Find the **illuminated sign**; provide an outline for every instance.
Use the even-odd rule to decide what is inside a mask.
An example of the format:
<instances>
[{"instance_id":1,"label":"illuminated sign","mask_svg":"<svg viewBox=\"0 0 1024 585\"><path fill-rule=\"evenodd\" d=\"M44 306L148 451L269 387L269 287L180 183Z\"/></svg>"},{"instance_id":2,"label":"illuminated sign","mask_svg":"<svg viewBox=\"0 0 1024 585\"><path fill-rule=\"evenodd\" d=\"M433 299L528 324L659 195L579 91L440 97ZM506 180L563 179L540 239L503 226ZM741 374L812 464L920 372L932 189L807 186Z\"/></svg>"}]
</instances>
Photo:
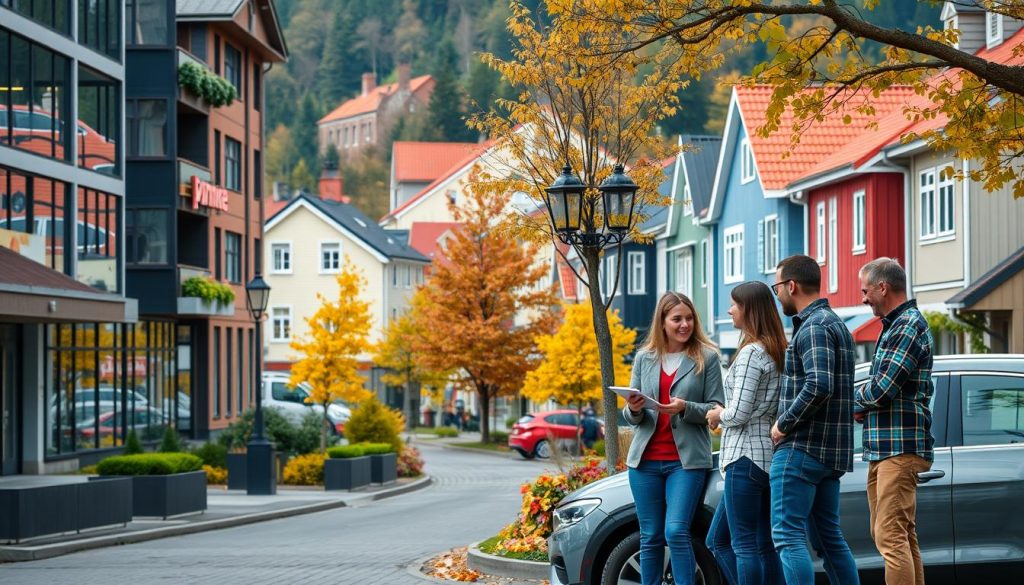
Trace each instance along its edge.
<instances>
[{"instance_id":1,"label":"illuminated sign","mask_svg":"<svg viewBox=\"0 0 1024 585\"><path fill-rule=\"evenodd\" d=\"M196 209L202 206L224 211L228 211L228 192L227 190L204 181L193 175L191 179L192 193L192 208Z\"/></svg>"}]
</instances>

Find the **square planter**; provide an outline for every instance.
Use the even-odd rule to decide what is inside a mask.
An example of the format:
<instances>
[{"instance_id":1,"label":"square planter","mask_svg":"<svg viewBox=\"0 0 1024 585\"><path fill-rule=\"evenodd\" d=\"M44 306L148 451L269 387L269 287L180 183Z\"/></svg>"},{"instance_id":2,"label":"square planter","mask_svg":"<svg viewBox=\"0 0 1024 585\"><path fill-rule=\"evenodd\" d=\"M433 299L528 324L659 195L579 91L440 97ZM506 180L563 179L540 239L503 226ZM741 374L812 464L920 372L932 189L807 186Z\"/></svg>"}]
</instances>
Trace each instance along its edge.
<instances>
[{"instance_id":1,"label":"square planter","mask_svg":"<svg viewBox=\"0 0 1024 585\"><path fill-rule=\"evenodd\" d=\"M235 307L234 303L226 304L215 301L209 301L195 297L177 297L177 314L182 315L221 316L233 316L235 311Z\"/></svg>"},{"instance_id":2,"label":"square planter","mask_svg":"<svg viewBox=\"0 0 1024 585\"><path fill-rule=\"evenodd\" d=\"M47 485L0 489L0 542L16 542L30 538L126 523L131 520L132 485L130 478L90 478L90 481L55 485Z\"/></svg>"},{"instance_id":3,"label":"square planter","mask_svg":"<svg viewBox=\"0 0 1024 585\"><path fill-rule=\"evenodd\" d=\"M367 486L371 480L371 461L369 456L344 459L326 459L324 467L324 482L325 490L355 490Z\"/></svg>"},{"instance_id":4,"label":"square planter","mask_svg":"<svg viewBox=\"0 0 1024 585\"><path fill-rule=\"evenodd\" d=\"M397 481L397 454L393 453L370 455L371 465L371 483L380 484L388 484Z\"/></svg>"},{"instance_id":5,"label":"square planter","mask_svg":"<svg viewBox=\"0 0 1024 585\"><path fill-rule=\"evenodd\" d=\"M227 481L227 489L232 490L245 490L247 487L247 453L229 453L227 456L227 470L228 474Z\"/></svg>"},{"instance_id":6,"label":"square planter","mask_svg":"<svg viewBox=\"0 0 1024 585\"><path fill-rule=\"evenodd\" d=\"M189 513L205 511L207 507L207 487L205 470L192 472L157 476L133 476L133 516L144 516L167 517Z\"/></svg>"}]
</instances>

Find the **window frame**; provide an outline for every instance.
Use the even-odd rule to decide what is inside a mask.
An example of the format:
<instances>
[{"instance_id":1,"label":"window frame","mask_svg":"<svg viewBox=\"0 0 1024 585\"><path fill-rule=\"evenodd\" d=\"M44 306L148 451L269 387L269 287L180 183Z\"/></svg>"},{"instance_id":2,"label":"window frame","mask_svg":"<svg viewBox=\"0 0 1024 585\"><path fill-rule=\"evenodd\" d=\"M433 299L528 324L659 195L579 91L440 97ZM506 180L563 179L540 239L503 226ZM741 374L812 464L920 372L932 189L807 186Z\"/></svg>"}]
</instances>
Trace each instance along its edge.
<instances>
[{"instance_id":1,"label":"window frame","mask_svg":"<svg viewBox=\"0 0 1024 585\"><path fill-rule=\"evenodd\" d=\"M170 102L167 98L151 97L133 97L125 99L125 126L126 133L125 157L132 160L167 160L170 156L169 142L170 138L168 120L170 116ZM163 128L163 154L138 154L139 146L142 142L141 137L135 133L141 129L139 125L138 109L140 102L163 102L165 109L164 113L165 117Z\"/></svg>"},{"instance_id":2,"label":"window frame","mask_svg":"<svg viewBox=\"0 0 1024 585\"><path fill-rule=\"evenodd\" d=\"M244 58L241 50L237 49L230 42L224 41L224 78L236 88L236 100L241 101L243 97L243 79L242 70ZM237 56L237 65L231 61L232 56Z\"/></svg>"},{"instance_id":3,"label":"window frame","mask_svg":"<svg viewBox=\"0 0 1024 585\"><path fill-rule=\"evenodd\" d=\"M675 251L674 265L675 273L675 283L674 290L692 298L694 282L693 275L694 258L692 247L689 246ZM685 264L687 259L689 260L689 270L683 270Z\"/></svg>"},{"instance_id":4,"label":"window frame","mask_svg":"<svg viewBox=\"0 0 1024 585\"><path fill-rule=\"evenodd\" d=\"M601 291L604 297L610 298L621 294L621 287L615 286L619 269L618 254L613 255L609 254L605 260L605 290ZM609 294L613 292L615 294Z\"/></svg>"},{"instance_id":5,"label":"window frame","mask_svg":"<svg viewBox=\"0 0 1024 585\"><path fill-rule=\"evenodd\" d=\"M748 137L744 137L741 142L740 146L741 168L741 184L747 184L754 181L756 177L756 165L754 159L752 148Z\"/></svg>"},{"instance_id":6,"label":"window frame","mask_svg":"<svg viewBox=\"0 0 1024 585\"><path fill-rule=\"evenodd\" d=\"M287 343L291 341L292 337L293 305L274 305L269 308L269 313L270 319L269 327L270 343ZM286 320L287 330L287 336L278 336L277 326L280 319L283 324ZM279 309L286 311L288 315L279 316L274 312ZM284 326L281 331L284 332Z\"/></svg>"},{"instance_id":7,"label":"window frame","mask_svg":"<svg viewBox=\"0 0 1024 585\"><path fill-rule=\"evenodd\" d=\"M935 175L935 168L931 167L918 172L917 198L918 202L919 240L933 240L938 236L936 218L937 190L937 181ZM922 182L928 176L932 177L930 184L926 185Z\"/></svg>"},{"instance_id":8,"label":"window frame","mask_svg":"<svg viewBox=\"0 0 1024 585\"><path fill-rule=\"evenodd\" d=\"M270 241L270 264L268 272L271 274L293 274L293 257L292 255L293 245L291 241ZM286 260L287 268L277 268L277 256L276 252L279 247L283 252L287 254L287 258L282 257L282 266Z\"/></svg>"},{"instance_id":9,"label":"window frame","mask_svg":"<svg viewBox=\"0 0 1024 585\"><path fill-rule=\"evenodd\" d=\"M341 272L342 258L342 242L337 240L324 240L319 242L319 251L318 258L319 274L325 275L328 274L337 274ZM333 254L329 259L327 255L329 253ZM336 247L336 250L330 250L327 248L333 248ZM332 268L331 264L335 265Z\"/></svg>"},{"instance_id":10,"label":"window frame","mask_svg":"<svg viewBox=\"0 0 1024 585\"><path fill-rule=\"evenodd\" d=\"M816 205L816 230L815 253L817 262L822 265L826 262L827 256L827 248L826 241L827 225L825 201L819 201Z\"/></svg>"},{"instance_id":11,"label":"window frame","mask_svg":"<svg viewBox=\"0 0 1024 585\"><path fill-rule=\"evenodd\" d=\"M242 234L226 230L224 231L224 277L229 283L236 284L242 284L242 242L243 238ZM236 243L236 249L232 250L232 242Z\"/></svg>"},{"instance_id":12,"label":"window frame","mask_svg":"<svg viewBox=\"0 0 1024 585\"><path fill-rule=\"evenodd\" d=\"M762 265L764 274L774 275L780 260L781 250L781 235L780 230L781 228L779 214L770 214L763 219L763 236ZM769 237L769 223L774 227L774 243Z\"/></svg>"},{"instance_id":13,"label":"window frame","mask_svg":"<svg viewBox=\"0 0 1024 585\"><path fill-rule=\"evenodd\" d=\"M644 251L627 251L627 271L629 275L628 292L629 295L641 295L646 294L646 256Z\"/></svg>"},{"instance_id":14,"label":"window frame","mask_svg":"<svg viewBox=\"0 0 1024 585\"><path fill-rule=\"evenodd\" d=\"M852 252L855 254L861 254L866 253L866 240L867 236L866 225L866 189L859 189L852 194L851 206L852 208L852 237L853 243Z\"/></svg>"},{"instance_id":15,"label":"window frame","mask_svg":"<svg viewBox=\"0 0 1024 585\"><path fill-rule=\"evenodd\" d=\"M224 135L224 187L229 190L241 193L243 188L242 175L242 143L226 135ZM236 150L237 158L232 155L232 150Z\"/></svg>"},{"instance_id":16,"label":"window frame","mask_svg":"<svg viewBox=\"0 0 1024 585\"><path fill-rule=\"evenodd\" d=\"M723 233L723 283L728 284L742 282L744 278L744 266L745 224L741 223L726 228ZM735 251L735 257L732 256Z\"/></svg>"},{"instance_id":17,"label":"window frame","mask_svg":"<svg viewBox=\"0 0 1024 585\"><path fill-rule=\"evenodd\" d=\"M827 261L828 269L828 289L830 293L834 293L838 292L838 196L833 196L829 198L828 237L828 257Z\"/></svg>"},{"instance_id":18,"label":"window frame","mask_svg":"<svg viewBox=\"0 0 1024 585\"><path fill-rule=\"evenodd\" d=\"M951 172L946 172L945 167L941 168L936 167L935 199L935 224L937 237L955 236L956 232L956 197L955 188L956 182ZM944 206L948 214L949 226L944 226L945 218L943 212ZM948 195L944 195L943 190L947 190Z\"/></svg>"},{"instance_id":19,"label":"window frame","mask_svg":"<svg viewBox=\"0 0 1024 585\"><path fill-rule=\"evenodd\" d=\"M987 10L985 14L986 47L990 49L995 46L1003 42L1004 38L1004 23L1002 14L992 12ZM995 26L995 34L993 34L993 23Z\"/></svg>"},{"instance_id":20,"label":"window frame","mask_svg":"<svg viewBox=\"0 0 1024 585\"><path fill-rule=\"evenodd\" d=\"M701 288L707 288L708 282L707 276L710 271L708 266L709 262L708 249L708 239L704 238L700 243L701 257Z\"/></svg>"}]
</instances>

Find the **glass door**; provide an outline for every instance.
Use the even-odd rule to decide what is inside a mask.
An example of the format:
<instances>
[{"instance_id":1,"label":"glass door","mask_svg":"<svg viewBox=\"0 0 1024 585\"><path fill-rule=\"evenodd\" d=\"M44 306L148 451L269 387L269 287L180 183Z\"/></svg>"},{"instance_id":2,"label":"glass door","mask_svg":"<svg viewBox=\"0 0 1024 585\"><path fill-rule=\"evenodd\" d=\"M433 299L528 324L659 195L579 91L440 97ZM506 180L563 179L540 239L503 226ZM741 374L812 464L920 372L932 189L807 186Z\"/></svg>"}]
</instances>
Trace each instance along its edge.
<instances>
[{"instance_id":1,"label":"glass door","mask_svg":"<svg viewBox=\"0 0 1024 585\"><path fill-rule=\"evenodd\" d=\"M18 473L18 456L19 450L17 442L18 434L17 430L16 389L15 376L17 360L17 348L14 325L0 325L0 475L13 475Z\"/></svg>"}]
</instances>

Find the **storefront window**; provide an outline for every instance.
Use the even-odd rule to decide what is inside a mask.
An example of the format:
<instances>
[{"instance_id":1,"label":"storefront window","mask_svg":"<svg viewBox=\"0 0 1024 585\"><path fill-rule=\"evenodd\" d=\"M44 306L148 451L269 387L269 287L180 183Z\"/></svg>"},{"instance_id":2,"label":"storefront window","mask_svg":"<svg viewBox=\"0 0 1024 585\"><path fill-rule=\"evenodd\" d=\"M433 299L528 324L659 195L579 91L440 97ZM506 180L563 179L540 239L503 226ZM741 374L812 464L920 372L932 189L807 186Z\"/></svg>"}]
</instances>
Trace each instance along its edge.
<instances>
[{"instance_id":1,"label":"storefront window","mask_svg":"<svg viewBox=\"0 0 1024 585\"><path fill-rule=\"evenodd\" d=\"M120 169L118 165L118 139L120 135L119 108L119 83L103 75L88 68L80 66L78 84L79 129L78 144L78 160L79 166L110 175L120 175Z\"/></svg>"},{"instance_id":2,"label":"storefront window","mask_svg":"<svg viewBox=\"0 0 1024 585\"><path fill-rule=\"evenodd\" d=\"M13 248L21 254L55 270L66 273L64 244L66 235L64 225L66 184L16 172L0 166L0 234L7 232L6 237L0 238L0 245Z\"/></svg>"},{"instance_id":3,"label":"storefront window","mask_svg":"<svg viewBox=\"0 0 1024 585\"><path fill-rule=\"evenodd\" d=\"M68 135L64 132L65 114L68 109L67 85L69 73L69 62L66 58L35 44L19 36L0 29L0 52L5 58L0 59L0 110L0 143L46 157L67 161L69 152L67 143Z\"/></svg>"},{"instance_id":4,"label":"storefront window","mask_svg":"<svg viewBox=\"0 0 1024 585\"><path fill-rule=\"evenodd\" d=\"M100 290L111 292L120 292L120 285L118 231L120 212L120 197L89 189L80 188L78 192L77 234L78 264L77 280Z\"/></svg>"},{"instance_id":5,"label":"storefront window","mask_svg":"<svg viewBox=\"0 0 1024 585\"><path fill-rule=\"evenodd\" d=\"M119 9L121 2L117 0L78 0L78 40L80 44L91 48L114 59L120 60L120 49L121 17Z\"/></svg>"},{"instance_id":6,"label":"storefront window","mask_svg":"<svg viewBox=\"0 0 1024 585\"><path fill-rule=\"evenodd\" d=\"M0 0L0 5L47 26L61 33L66 34L70 33L69 10L69 0Z\"/></svg>"}]
</instances>

